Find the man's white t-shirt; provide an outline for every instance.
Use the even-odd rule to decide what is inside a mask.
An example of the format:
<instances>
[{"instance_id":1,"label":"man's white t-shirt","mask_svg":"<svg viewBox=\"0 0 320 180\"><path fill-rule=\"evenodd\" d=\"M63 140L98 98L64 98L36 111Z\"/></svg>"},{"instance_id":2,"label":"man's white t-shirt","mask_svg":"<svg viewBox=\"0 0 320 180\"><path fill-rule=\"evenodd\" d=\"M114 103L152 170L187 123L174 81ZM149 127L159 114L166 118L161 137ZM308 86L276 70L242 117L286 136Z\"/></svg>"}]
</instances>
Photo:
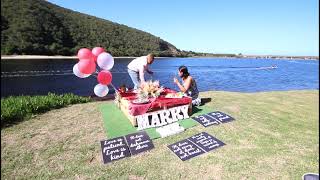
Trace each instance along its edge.
<instances>
[{"instance_id":1,"label":"man's white t-shirt","mask_svg":"<svg viewBox=\"0 0 320 180\"><path fill-rule=\"evenodd\" d=\"M128 69L132 70L133 71L140 72L138 71L142 70L144 71L147 65L147 56L141 56L143 57L139 57L131 61L128 65Z\"/></svg>"},{"instance_id":2,"label":"man's white t-shirt","mask_svg":"<svg viewBox=\"0 0 320 180\"><path fill-rule=\"evenodd\" d=\"M129 63L127 67L129 67L127 68L133 71L138 72L139 72L140 79L143 83L145 82L144 75L144 71L148 69L147 58L147 56L143 56L139 57L133 60Z\"/></svg>"}]
</instances>

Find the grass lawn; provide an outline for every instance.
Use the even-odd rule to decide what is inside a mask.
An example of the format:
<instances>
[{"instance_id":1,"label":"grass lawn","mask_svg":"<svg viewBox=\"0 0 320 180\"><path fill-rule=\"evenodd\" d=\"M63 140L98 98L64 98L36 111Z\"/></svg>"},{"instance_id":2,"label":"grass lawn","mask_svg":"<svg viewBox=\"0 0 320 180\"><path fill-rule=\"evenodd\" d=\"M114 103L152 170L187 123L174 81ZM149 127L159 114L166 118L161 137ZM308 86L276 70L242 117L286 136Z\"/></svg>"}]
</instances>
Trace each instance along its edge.
<instances>
[{"instance_id":1,"label":"grass lawn","mask_svg":"<svg viewBox=\"0 0 320 180\"><path fill-rule=\"evenodd\" d=\"M303 174L308 172L319 173L319 91L315 90L299 91L248 93L216 92L202 92L200 97L213 99L205 105L214 111L218 110L233 116L236 120L231 122L205 128L200 125L189 129L182 133L153 141L155 148L150 151L104 165L102 160L100 140L106 139L103 124L102 115L98 108L100 104L114 102L93 102L69 106L65 108L50 111L18 124L1 130L1 178L6 179L106 179L300 179ZM207 132L225 143L225 146L183 162L168 149L166 146L204 131Z\"/></svg>"}]
</instances>

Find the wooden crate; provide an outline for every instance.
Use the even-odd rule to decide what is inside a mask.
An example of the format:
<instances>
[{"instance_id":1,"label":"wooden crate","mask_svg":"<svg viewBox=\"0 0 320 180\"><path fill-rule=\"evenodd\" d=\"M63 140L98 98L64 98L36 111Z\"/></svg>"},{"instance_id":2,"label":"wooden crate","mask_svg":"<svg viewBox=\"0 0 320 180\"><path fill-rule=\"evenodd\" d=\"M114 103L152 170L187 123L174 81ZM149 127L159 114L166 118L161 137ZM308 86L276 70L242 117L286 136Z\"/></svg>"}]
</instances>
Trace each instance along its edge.
<instances>
[{"instance_id":1,"label":"wooden crate","mask_svg":"<svg viewBox=\"0 0 320 180\"><path fill-rule=\"evenodd\" d=\"M119 107L120 109L129 120L133 126L137 126L137 124L136 117L129 114L129 110L128 109L129 105L129 101L123 98L121 98Z\"/></svg>"},{"instance_id":2,"label":"wooden crate","mask_svg":"<svg viewBox=\"0 0 320 180\"><path fill-rule=\"evenodd\" d=\"M129 120L130 121L132 125L136 127L138 125L137 123L136 116L130 115L129 112L128 108L129 106L129 101L124 98L120 98L119 100L119 104L118 106L119 108ZM189 116L191 116L192 112L192 105L190 102L188 112ZM150 112L156 112L161 110L156 110L154 111L147 111Z\"/></svg>"}]
</instances>

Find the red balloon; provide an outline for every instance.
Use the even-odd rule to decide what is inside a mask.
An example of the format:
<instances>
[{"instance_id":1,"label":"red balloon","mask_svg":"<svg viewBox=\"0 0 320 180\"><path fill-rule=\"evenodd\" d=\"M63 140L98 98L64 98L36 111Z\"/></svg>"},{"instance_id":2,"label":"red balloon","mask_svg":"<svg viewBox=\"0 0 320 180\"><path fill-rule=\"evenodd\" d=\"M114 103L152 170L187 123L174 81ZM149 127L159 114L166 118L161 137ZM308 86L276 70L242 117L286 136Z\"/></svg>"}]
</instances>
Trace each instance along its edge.
<instances>
[{"instance_id":1,"label":"red balloon","mask_svg":"<svg viewBox=\"0 0 320 180\"><path fill-rule=\"evenodd\" d=\"M91 73L95 72L96 68L96 64L95 64L94 60L90 59L80 59L80 61L78 63L78 68L81 73L86 74L93 74Z\"/></svg>"},{"instance_id":2,"label":"red balloon","mask_svg":"<svg viewBox=\"0 0 320 180\"><path fill-rule=\"evenodd\" d=\"M97 63L97 59L98 57L94 55L93 54L93 59L95 63Z\"/></svg>"},{"instance_id":3,"label":"red balloon","mask_svg":"<svg viewBox=\"0 0 320 180\"><path fill-rule=\"evenodd\" d=\"M112 76L111 72L110 72L106 70L103 70L99 72L97 78L97 79L99 83L104 85L108 85L110 84L112 80Z\"/></svg>"},{"instance_id":4,"label":"red balloon","mask_svg":"<svg viewBox=\"0 0 320 180\"><path fill-rule=\"evenodd\" d=\"M93 55L90 49L86 48L81 48L78 52L77 57L80 59L78 60L85 59L91 59L94 57L92 57Z\"/></svg>"},{"instance_id":5,"label":"red balloon","mask_svg":"<svg viewBox=\"0 0 320 180\"><path fill-rule=\"evenodd\" d=\"M105 50L101 47L96 47L92 49L92 54L96 56L97 56L103 52L105 52Z\"/></svg>"}]
</instances>

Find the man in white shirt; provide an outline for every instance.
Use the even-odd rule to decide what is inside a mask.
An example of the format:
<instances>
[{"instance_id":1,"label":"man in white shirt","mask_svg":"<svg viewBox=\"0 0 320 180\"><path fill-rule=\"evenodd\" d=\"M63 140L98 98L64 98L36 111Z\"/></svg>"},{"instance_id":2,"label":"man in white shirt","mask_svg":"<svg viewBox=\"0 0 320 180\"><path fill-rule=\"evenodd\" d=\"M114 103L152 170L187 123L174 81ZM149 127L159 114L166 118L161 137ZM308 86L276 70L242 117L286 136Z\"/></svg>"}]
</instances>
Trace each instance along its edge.
<instances>
[{"instance_id":1,"label":"man in white shirt","mask_svg":"<svg viewBox=\"0 0 320 180\"><path fill-rule=\"evenodd\" d=\"M139 57L137 58L132 60L128 65L128 72L134 84L134 90L138 89L139 88L141 83L145 83L144 73L145 71L149 73L149 74L153 74L154 73L150 70L149 70L148 66L153 63L154 59L154 55L153 54L149 54L146 56Z\"/></svg>"}]
</instances>

